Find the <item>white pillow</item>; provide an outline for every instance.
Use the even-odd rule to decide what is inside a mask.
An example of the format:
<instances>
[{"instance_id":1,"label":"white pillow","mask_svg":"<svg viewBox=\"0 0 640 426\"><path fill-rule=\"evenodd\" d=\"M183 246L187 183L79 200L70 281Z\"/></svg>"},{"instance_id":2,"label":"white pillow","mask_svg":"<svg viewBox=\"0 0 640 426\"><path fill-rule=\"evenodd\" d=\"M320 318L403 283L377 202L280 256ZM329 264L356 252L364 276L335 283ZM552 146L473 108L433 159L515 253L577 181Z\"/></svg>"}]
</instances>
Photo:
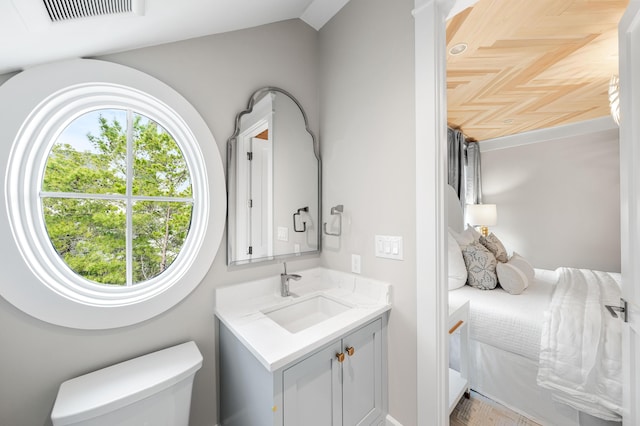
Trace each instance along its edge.
<instances>
[{"instance_id":1,"label":"white pillow","mask_svg":"<svg viewBox=\"0 0 640 426\"><path fill-rule=\"evenodd\" d=\"M515 251L512 256L509 260L508 263L513 265L517 267L521 271L524 273L528 280L527 283L527 287L529 283L534 281L535 273L534 269L530 263L526 259L517 253Z\"/></svg>"},{"instance_id":2,"label":"white pillow","mask_svg":"<svg viewBox=\"0 0 640 426\"><path fill-rule=\"evenodd\" d=\"M466 229L459 233L450 228L449 229L450 233L458 244L461 249L463 249L467 246L475 241L475 242L479 241L481 236L472 226L468 226Z\"/></svg>"},{"instance_id":3,"label":"white pillow","mask_svg":"<svg viewBox=\"0 0 640 426\"><path fill-rule=\"evenodd\" d=\"M515 295L522 293L528 285L528 279L524 273L520 269L509 262L505 263L497 262L496 271L499 283L502 288L510 294Z\"/></svg>"},{"instance_id":4,"label":"white pillow","mask_svg":"<svg viewBox=\"0 0 640 426\"><path fill-rule=\"evenodd\" d=\"M448 287L450 291L465 286L467 279L467 271L460 247L450 232L448 234Z\"/></svg>"}]
</instances>

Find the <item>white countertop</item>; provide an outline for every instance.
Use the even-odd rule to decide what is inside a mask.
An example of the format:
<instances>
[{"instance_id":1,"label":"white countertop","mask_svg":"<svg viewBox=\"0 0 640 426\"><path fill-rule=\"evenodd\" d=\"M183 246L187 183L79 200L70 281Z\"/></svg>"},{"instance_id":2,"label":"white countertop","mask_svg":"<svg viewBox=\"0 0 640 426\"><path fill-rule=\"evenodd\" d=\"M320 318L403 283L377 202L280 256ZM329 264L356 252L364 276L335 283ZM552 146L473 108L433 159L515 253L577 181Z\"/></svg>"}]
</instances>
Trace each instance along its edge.
<instances>
[{"instance_id":1,"label":"white countertop","mask_svg":"<svg viewBox=\"0 0 640 426\"><path fill-rule=\"evenodd\" d=\"M273 372L306 354L336 339L391 309L391 288L390 284L357 275L321 268L294 272L302 276L300 281L290 280L290 292L298 296L280 297L280 276L227 286L216 289L215 313L221 322L246 346L268 371ZM353 307L320 323L295 333L291 333L266 316L261 311L298 302L318 294L323 294Z\"/></svg>"}]
</instances>

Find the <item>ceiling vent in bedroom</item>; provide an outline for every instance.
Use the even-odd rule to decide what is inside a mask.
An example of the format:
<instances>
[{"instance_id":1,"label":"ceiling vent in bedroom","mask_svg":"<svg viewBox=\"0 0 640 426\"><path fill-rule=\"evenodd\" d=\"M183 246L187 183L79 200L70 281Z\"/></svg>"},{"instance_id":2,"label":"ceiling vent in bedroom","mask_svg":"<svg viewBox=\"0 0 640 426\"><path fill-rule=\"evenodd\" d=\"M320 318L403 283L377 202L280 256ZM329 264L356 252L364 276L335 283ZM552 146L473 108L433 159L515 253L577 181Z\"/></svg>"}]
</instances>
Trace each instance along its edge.
<instances>
[{"instance_id":1,"label":"ceiling vent in bedroom","mask_svg":"<svg viewBox=\"0 0 640 426\"><path fill-rule=\"evenodd\" d=\"M60 22L91 17L110 15L129 14L142 15L144 11L144 0L43 0L45 7L52 22Z\"/></svg>"}]
</instances>

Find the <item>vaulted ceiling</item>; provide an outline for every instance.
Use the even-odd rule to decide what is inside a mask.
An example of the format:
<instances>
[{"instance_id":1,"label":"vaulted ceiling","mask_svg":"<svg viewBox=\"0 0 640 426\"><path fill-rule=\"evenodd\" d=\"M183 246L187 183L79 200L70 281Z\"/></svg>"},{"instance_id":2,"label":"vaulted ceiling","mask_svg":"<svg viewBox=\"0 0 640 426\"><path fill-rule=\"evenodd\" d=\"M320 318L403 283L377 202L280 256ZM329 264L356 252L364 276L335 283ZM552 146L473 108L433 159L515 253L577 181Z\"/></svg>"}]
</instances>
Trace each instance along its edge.
<instances>
[{"instance_id":1,"label":"vaulted ceiling","mask_svg":"<svg viewBox=\"0 0 640 426\"><path fill-rule=\"evenodd\" d=\"M618 62L617 27L629 0L479 0L476 4L450 19L447 24L447 51L464 42L468 49L457 55L447 54L447 85L448 121L450 125L460 127L467 136L481 141L533 130L558 126L609 115L608 87L612 75L617 74Z\"/></svg>"},{"instance_id":2,"label":"vaulted ceiling","mask_svg":"<svg viewBox=\"0 0 640 426\"><path fill-rule=\"evenodd\" d=\"M257 26L289 19L299 18L318 30L346 4L348 0L108 0L0 0L0 74L18 70L38 64L72 58L94 56Z\"/></svg>"}]
</instances>

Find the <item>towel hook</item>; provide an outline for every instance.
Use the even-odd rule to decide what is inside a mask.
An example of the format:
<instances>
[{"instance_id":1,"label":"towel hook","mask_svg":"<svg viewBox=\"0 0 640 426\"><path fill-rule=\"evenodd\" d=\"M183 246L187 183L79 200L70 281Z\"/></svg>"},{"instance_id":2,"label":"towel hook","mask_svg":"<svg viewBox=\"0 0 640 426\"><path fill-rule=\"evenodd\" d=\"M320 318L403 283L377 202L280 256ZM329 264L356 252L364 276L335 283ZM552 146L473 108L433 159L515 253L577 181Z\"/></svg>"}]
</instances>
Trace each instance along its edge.
<instances>
[{"instance_id":1,"label":"towel hook","mask_svg":"<svg viewBox=\"0 0 640 426\"><path fill-rule=\"evenodd\" d=\"M338 232L334 233L327 231L327 225L326 221L323 225L323 228L326 235L335 236L340 236L342 232L342 221L343 205L341 204L335 206L331 208L330 213L332 215L338 215Z\"/></svg>"},{"instance_id":2,"label":"towel hook","mask_svg":"<svg viewBox=\"0 0 640 426\"><path fill-rule=\"evenodd\" d=\"M306 221L302 221L302 225L303 225L301 230L298 229L296 225L296 216L300 216L302 211L303 212L308 212L309 210L308 206L301 208L298 209L297 212L293 214L293 227L295 232L306 232Z\"/></svg>"}]
</instances>

